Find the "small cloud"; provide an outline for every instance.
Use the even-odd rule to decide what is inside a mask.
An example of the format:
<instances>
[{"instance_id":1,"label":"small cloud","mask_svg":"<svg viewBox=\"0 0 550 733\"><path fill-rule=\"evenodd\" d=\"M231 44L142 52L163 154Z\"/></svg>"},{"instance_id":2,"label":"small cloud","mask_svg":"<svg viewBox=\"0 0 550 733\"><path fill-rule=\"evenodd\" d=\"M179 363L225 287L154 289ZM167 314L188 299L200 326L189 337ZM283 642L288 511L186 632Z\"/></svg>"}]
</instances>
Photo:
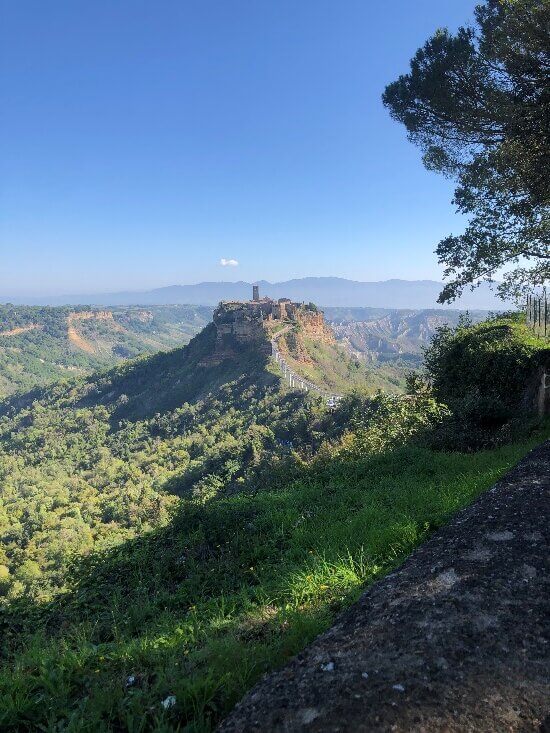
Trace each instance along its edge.
<instances>
[{"instance_id":1,"label":"small cloud","mask_svg":"<svg viewBox=\"0 0 550 733\"><path fill-rule=\"evenodd\" d=\"M223 267L229 266L234 267L239 265L239 262L235 259L231 259L221 258L220 263Z\"/></svg>"}]
</instances>

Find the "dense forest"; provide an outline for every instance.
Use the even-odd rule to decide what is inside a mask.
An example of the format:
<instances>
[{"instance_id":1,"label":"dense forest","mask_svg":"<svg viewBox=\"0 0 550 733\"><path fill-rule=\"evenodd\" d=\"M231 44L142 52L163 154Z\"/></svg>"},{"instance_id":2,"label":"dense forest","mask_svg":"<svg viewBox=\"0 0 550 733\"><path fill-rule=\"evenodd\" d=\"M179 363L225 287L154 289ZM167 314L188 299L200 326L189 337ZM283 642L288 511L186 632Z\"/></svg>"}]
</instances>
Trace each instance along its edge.
<instances>
[{"instance_id":1,"label":"dense forest","mask_svg":"<svg viewBox=\"0 0 550 733\"><path fill-rule=\"evenodd\" d=\"M183 345L210 321L212 311L209 307L189 306L119 307L102 310L88 306L71 307L67 306L51 307L12 305L0 305L0 397L58 380L76 374L89 374L96 370L112 366L125 359Z\"/></svg>"},{"instance_id":2,"label":"dense forest","mask_svg":"<svg viewBox=\"0 0 550 733\"><path fill-rule=\"evenodd\" d=\"M334 410L322 401L287 389L273 365L256 351L243 349L216 366L202 366L215 345L214 325L208 326L184 348L137 359L97 375L76 378L0 401L0 532L3 554L0 560L2 651L6 664L0 675L0 727L7 730L51 728L74 730L209 730L261 673L280 663L330 623L338 609L353 601L361 587L384 574L455 511L476 496L549 431L527 409L523 399L530 374L549 359L547 345L533 338L518 319L499 319L476 324L463 320L456 329L440 328L426 358L426 373L408 378L408 397L350 391Z\"/></svg>"},{"instance_id":3,"label":"dense forest","mask_svg":"<svg viewBox=\"0 0 550 733\"><path fill-rule=\"evenodd\" d=\"M185 348L134 361L95 377L65 382L0 403L0 470L3 478L1 523L3 583L10 597L25 593L45 598L51 589L62 587L66 565L73 553L105 548L166 522L177 496L193 496L205 499L222 487L235 489L246 477L249 466L258 466L266 449L287 452L291 440L300 440L303 405L300 396L279 394L278 379L265 368L265 361L254 353L243 354L243 360L208 369L198 365L202 356L213 350L214 326L209 326Z\"/></svg>"}]
</instances>

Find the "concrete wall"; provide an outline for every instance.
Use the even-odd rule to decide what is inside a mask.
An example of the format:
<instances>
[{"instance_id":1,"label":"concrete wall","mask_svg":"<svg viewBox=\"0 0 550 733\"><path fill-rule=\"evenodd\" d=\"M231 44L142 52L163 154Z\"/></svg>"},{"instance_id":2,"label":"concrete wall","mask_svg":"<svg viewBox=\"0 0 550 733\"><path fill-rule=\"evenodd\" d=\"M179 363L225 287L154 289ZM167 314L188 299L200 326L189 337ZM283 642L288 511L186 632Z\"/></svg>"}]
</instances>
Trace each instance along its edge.
<instances>
[{"instance_id":1,"label":"concrete wall","mask_svg":"<svg viewBox=\"0 0 550 733\"><path fill-rule=\"evenodd\" d=\"M533 374L527 383L522 402L522 407L529 412L533 412L540 417L550 414L550 366L540 366Z\"/></svg>"}]
</instances>

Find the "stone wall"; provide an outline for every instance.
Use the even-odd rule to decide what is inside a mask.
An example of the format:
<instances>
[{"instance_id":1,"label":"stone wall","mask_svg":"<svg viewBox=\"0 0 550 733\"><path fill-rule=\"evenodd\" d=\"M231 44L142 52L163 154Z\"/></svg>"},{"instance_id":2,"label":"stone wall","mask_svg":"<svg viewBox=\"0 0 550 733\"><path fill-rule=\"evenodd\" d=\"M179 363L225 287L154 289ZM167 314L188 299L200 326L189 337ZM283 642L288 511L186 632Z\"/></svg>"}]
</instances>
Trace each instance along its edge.
<instances>
[{"instance_id":1,"label":"stone wall","mask_svg":"<svg viewBox=\"0 0 550 733\"><path fill-rule=\"evenodd\" d=\"M522 402L522 408L529 412L535 413L539 417L543 417L550 414L550 365L542 365L534 372L528 382L523 395Z\"/></svg>"}]
</instances>

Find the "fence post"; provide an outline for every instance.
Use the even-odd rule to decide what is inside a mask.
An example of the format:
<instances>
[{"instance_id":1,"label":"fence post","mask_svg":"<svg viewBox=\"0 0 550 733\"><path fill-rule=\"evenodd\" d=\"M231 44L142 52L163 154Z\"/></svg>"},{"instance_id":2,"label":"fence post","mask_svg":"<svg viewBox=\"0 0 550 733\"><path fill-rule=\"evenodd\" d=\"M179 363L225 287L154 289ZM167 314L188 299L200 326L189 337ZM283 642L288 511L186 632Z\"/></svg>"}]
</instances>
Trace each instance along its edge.
<instances>
[{"instance_id":1,"label":"fence post","mask_svg":"<svg viewBox=\"0 0 550 733\"><path fill-rule=\"evenodd\" d=\"M546 338L550 337L550 318L548 298L545 290L541 296L528 295L526 301L526 326L531 327L534 334L542 338Z\"/></svg>"}]
</instances>

